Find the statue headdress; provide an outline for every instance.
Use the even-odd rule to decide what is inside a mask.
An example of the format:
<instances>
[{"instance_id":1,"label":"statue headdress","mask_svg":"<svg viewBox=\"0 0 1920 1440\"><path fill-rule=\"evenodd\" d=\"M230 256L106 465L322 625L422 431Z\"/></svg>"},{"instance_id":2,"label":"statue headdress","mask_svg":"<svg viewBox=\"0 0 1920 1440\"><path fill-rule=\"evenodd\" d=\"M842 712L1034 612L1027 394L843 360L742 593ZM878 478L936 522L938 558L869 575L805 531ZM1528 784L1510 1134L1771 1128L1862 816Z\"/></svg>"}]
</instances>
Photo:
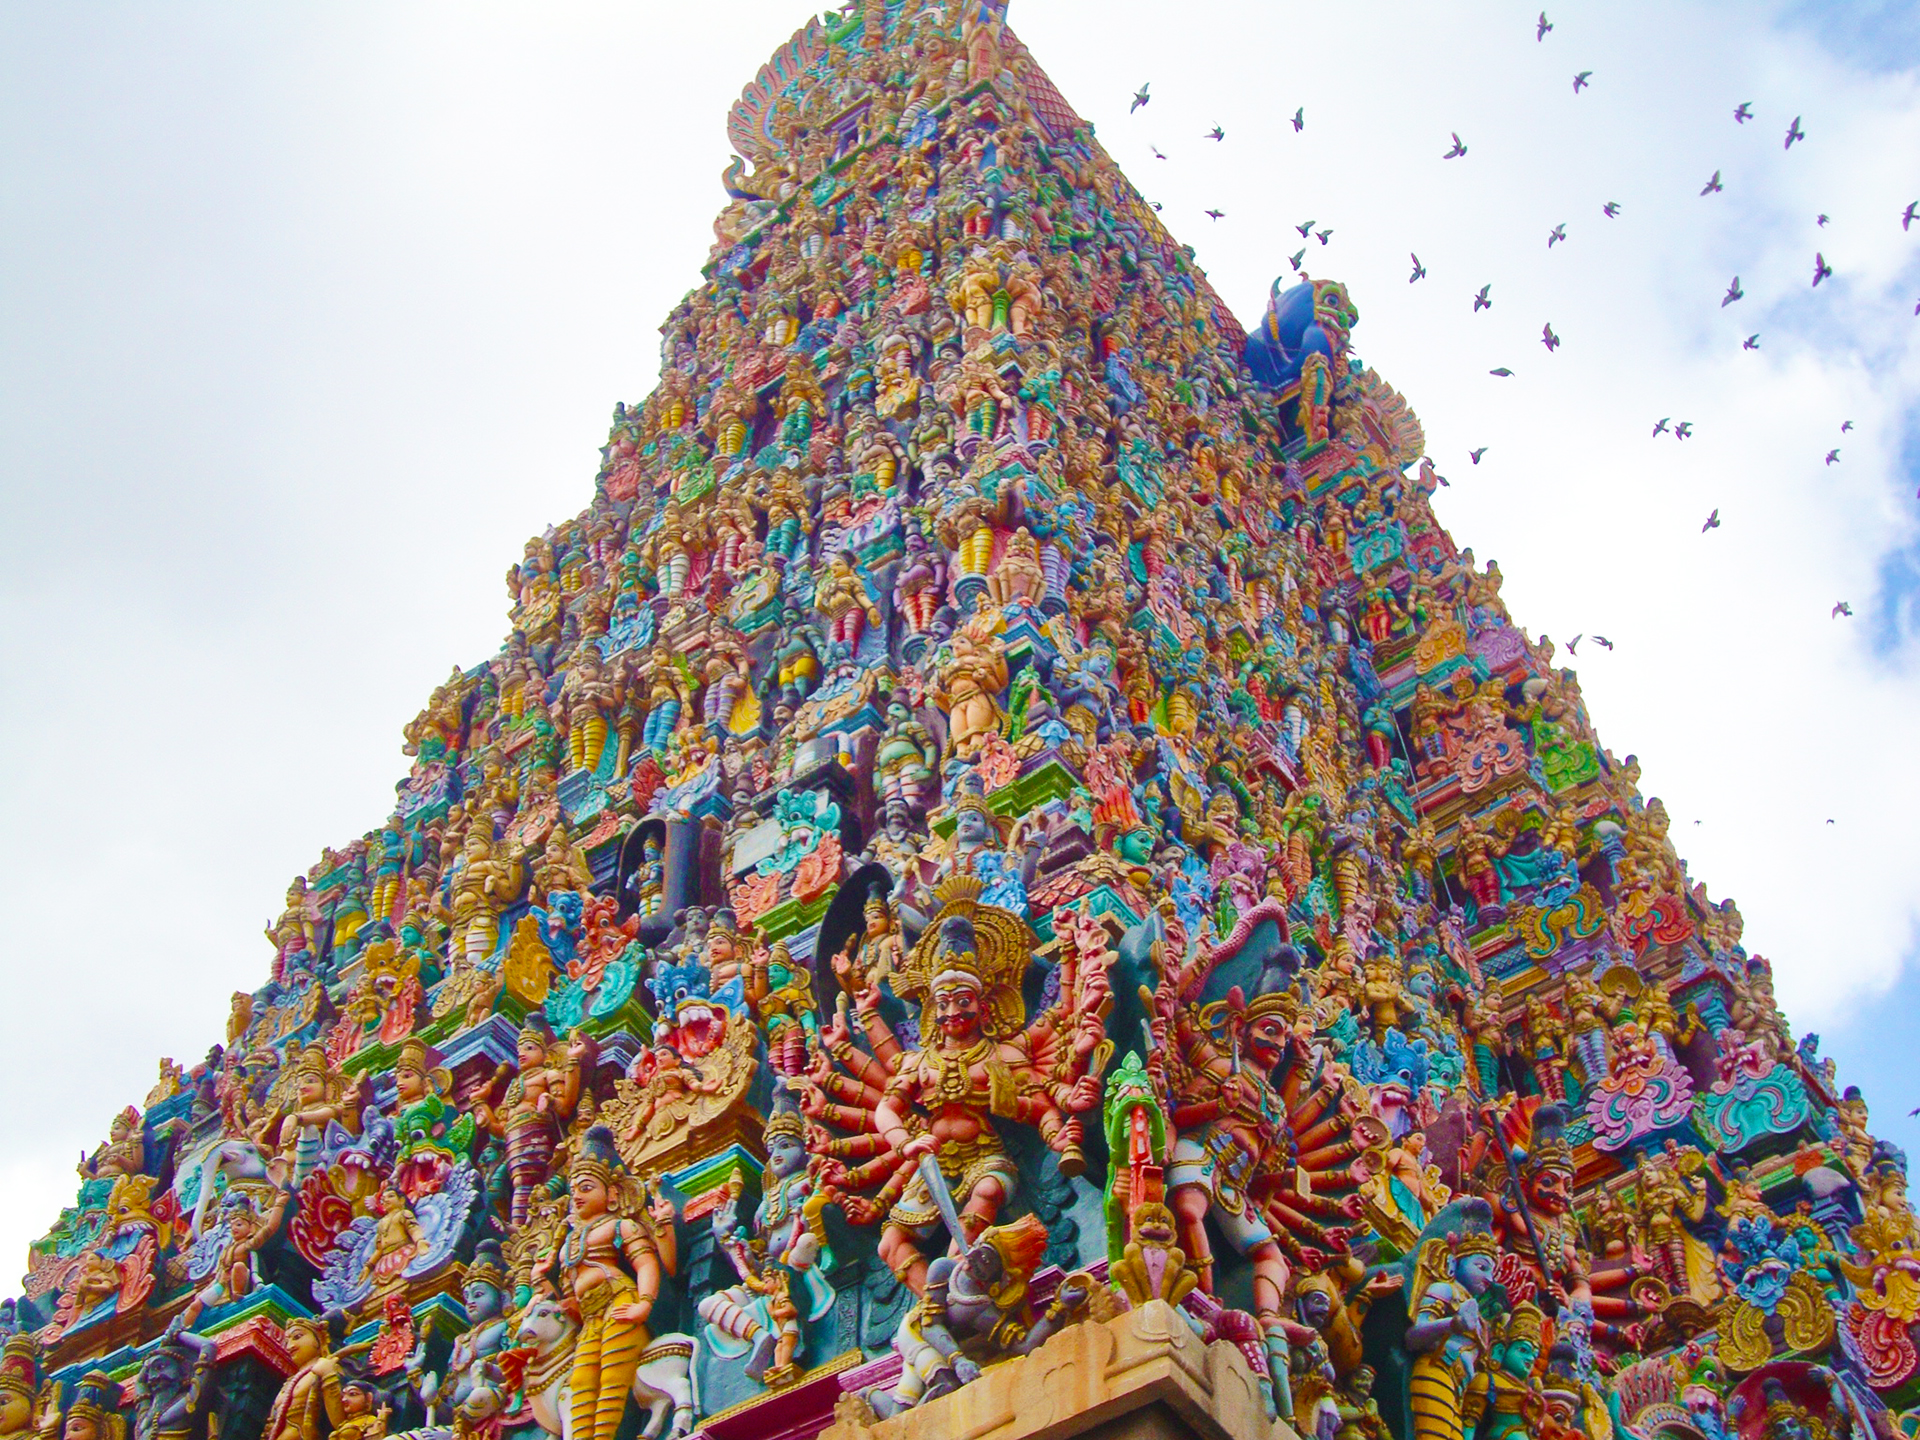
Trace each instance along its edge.
<instances>
[{"instance_id":1,"label":"statue headdress","mask_svg":"<svg viewBox=\"0 0 1920 1440\"><path fill-rule=\"evenodd\" d=\"M508 1279L502 1261L501 1247L496 1240L484 1239L477 1244L474 1259L461 1267L461 1276L463 1283L484 1283L504 1292L508 1287Z\"/></svg>"},{"instance_id":2,"label":"statue headdress","mask_svg":"<svg viewBox=\"0 0 1920 1440\"><path fill-rule=\"evenodd\" d=\"M1000 1258L1003 1274L1001 1280L988 1289L997 1309L1007 1312L1024 1303L1028 1284L1045 1254L1049 1238L1045 1224L1030 1213L1010 1223L989 1227L981 1232L975 1243L991 1245Z\"/></svg>"},{"instance_id":3,"label":"statue headdress","mask_svg":"<svg viewBox=\"0 0 1920 1440\"><path fill-rule=\"evenodd\" d=\"M769 1144L776 1138L784 1137L796 1140L804 1140L805 1124L803 1117L797 1109L776 1104L769 1115L763 1130L763 1142Z\"/></svg>"},{"instance_id":4,"label":"statue headdress","mask_svg":"<svg viewBox=\"0 0 1920 1440\"><path fill-rule=\"evenodd\" d=\"M32 1400L37 1390L38 1361L39 1347L33 1335L22 1334L9 1337L0 1353L0 1390Z\"/></svg>"},{"instance_id":5,"label":"statue headdress","mask_svg":"<svg viewBox=\"0 0 1920 1440\"><path fill-rule=\"evenodd\" d=\"M1545 1169L1556 1168L1572 1172L1575 1168L1573 1154L1564 1137L1568 1119L1566 1110L1555 1103L1541 1106L1533 1112L1529 1141L1521 1164L1523 1172L1529 1176Z\"/></svg>"},{"instance_id":6,"label":"statue headdress","mask_svg":"<svg viewBox=\"0 0 1920 1440\"><path fill-rule=\"evenodd\" d=\"M1538 1347L1542 1342L1545 1319L1544 1313L1529 1300L1517 1305L1505 1319L1501 1332L1501 1342L1508 1344L1524 1342L1531 1343Z\"/></svg>"},{"instance_id":7,"label":"statue headdress","mask_svg":"<svg viewBox=\"0 0 1920 1440\"><path fill-rule=\"evenodd\" d=\"M934 1035L933 994L936 984L966 977L980 990L983 1030L997 1040L1016 1033L1026 1020L1020 985L1031 958L1032 935L1025 922L1012 912L979 901L983 883L975 876L955 875L942 882L934 894L940 904L893 984L901 999L922 1001L921 1034Z\"/></svg>"},{"instance_id":8,"label":"statue headdress","mask_svg":"<svg viewBox=\"0 0 1920 1440\"><path fill-rule=\"evenodd\" d=\"M117 1440L124 1434L125 1422L121 1412L121 1386L103 1371L93 1370L84 1375L78 1384L76 1397L66 1410L65 1419L69 1422L77 1418L91 1422L96 1433L104 1440Z\"/></svg>"}]
</instances>

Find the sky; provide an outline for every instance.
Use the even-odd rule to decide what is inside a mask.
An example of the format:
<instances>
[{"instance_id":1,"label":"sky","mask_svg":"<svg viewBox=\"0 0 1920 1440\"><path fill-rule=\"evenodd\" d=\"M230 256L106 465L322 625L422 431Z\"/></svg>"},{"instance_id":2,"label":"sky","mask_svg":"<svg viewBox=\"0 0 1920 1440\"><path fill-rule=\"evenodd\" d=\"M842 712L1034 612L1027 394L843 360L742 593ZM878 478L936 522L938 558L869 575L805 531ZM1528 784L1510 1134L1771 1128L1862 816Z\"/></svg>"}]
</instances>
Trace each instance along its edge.
<instances>
[{"instance_id":1,"label":"sky","mask_svg":"<svg viewBox=\"0 0 1920 1440\"><path fill-rule=\"evenodd\" d=\"M404 767L400 731L450 669L487 659L505 634L504 574L529 536L585 507L613 403L642 399L658 373L658 323L697 279L722 199L726 107L808 12L783 0L696 7L630 3L0 4L0 735L0 1016L13 1082L0 1139L0 1274L74 1195L73 1161L151 1087L161 1054L191 1062L222 1036L230 992L262 983L272 954L262 935L294 873L382 821ZM1920 229L1899 222L1920 191L1920 6L1750 0L1556 0L1537 40L1534 1L1014 0L1012 26L1249 324L1297 249L1308 273L1345 281L1361 313L1354 349L1413 403L1447 487L1435 505L1458 542L1499 561L1515 619L1566 646L1601 735L1667 803L1692 875L1742 905L1748 949L1773 959L1785 1007L1868 1092L1880 1133L1919 1146L1920 1060L1905 1023L1920 995L1920 768ZM1649 433L1660 418L1692 421L1691 439Z\"/></svg>"}]
</instances>

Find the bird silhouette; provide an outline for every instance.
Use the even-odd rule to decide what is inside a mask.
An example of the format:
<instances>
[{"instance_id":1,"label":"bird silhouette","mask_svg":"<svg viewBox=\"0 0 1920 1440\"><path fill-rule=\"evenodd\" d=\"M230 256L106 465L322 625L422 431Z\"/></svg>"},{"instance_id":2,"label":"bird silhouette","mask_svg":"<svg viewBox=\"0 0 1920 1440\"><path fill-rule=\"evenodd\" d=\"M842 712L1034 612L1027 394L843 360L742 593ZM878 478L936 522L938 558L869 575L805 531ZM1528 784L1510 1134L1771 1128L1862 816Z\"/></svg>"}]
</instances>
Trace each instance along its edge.
<instances>
[{"instance_id":1,"label":"bird silhouette","mask_svg":"<svg viewBox=\"0 0 1920 1440\"><path fill-rule=\"evenodd\" d=\"M1474 298L1473 307L1474 313L1487 308L1491 308L1491 302L1489 295L1491 286L1490 282L1484 285Z\"/></svg>"},{"instance_id":2,"label":"bird silhouette","mask_svg":"<svg viewBox=\"0 0 1920 1440\"><path fill-rule=\"evenodd\" d=\"M1477 466L1480 462L1481 458L1487 451L1488 447L1483 446L1469 452L1471 463Z\"/></svg>"},{"instance_id":3,"label":"bird silhouette","mask_svg":"<svg viewBox=\"0 0 1920 1440\"><path fill-rule=\"evenodd\" d=\"M1823 228L1829 223L1829 216L1824 213L1819 213L1816 218L1816 225Z\"/></svg>"},{"instance_id":4,"label":"bird silhouette","mask_svg":"<svg viewBox=\"0 0 1920 1440\"><path fill-rule=\"evenodd\" d=\"M1547 244L1550 250L1555 244L1566 240L1566 223L1562 222L1554 227L1550 232Z\"/></svg>"},{"instance_id":5,"label":"bird silhouette","mask_svg":"<svg viewBox=\"0 0 1920 1440\"><path fill-rule=\"evenodd\" d=\"M1656 438L1661 434L1667 432L1669 425L1670 417L1663 417L1656 424L1652 432L1652 436Z\"/></svg>"},{"instance_id":6,"label":"bird silhouette","mask_svg":"<svg viewBox=\"0 0 1920 1440\"><path fill-rule=\"evenodd\" d=\"M1797 115L1791 123L1787 132L1783 149L1790 150L1793 143L1805 139L1805 134L1801 127L1801 117Z\"/></svg>"},{"instance_id":7,"label":"bird silhouette","mask_svg":"<svg viewBox=\"0 0 1920 1440\"><path fill-rule=\"evenodd\" d=\"M1543 41L1546 34L1554 29L1553 23L1548 20L1546 13L1542 11L1538 18L1536 28L1536 41Z\"/></svg>"},{"instance_id":8,"label":"bird silhouette","mask_svg":"<svg viewBox=\"0 0 1920 1440\"><path fill-rule=\"evenodd\" d=\"M1596 644L1598 644L1610 651L1615 648L1613 643L1606 637L1596 634L1592 638Z\"/></svg>"},{"instance_id":9,"label":"bird silhouette","mask_svg":"<svg viewBox=\"0 0 1920 1440\"><path fill-rule=\"evenodd\" d=\"M1296 272L1300 271L1301 263L1306 252L1304 247L1289 258L1292 269Z\"/></svg>"},{"instance_id":10,"label":"bird silhouette","mask_svg":"<svg viewBox=\"0 0 1920 1440\"><path fill-rule=\"evenodd\" d=\"M1150 102L1150 97L1148 93L1149 82L1145 82L1133 96L1129 111L1130 114Z\"/></svg>"},{"instance_id":11,"label":"bird silhouette","mask_svg":"<svg viewBox=\"0 0 1920 1440\"><path fill-rule=\"evenodd\" d=\"M1419 260L1417 254L1411 254L1412 270L1409 281L1410 284L1426 277L1428 272Z\"/></svg>"},{"instance_id":12,"label":"bird silhouette","mask_svg":"<svg viewBox=\"0 0 1920 1440\"><path fill-rule=\"evenodd\" d=\"M1467 148L1462 142L1457 132L1451 132L1452 145L1450 149L1442 155L1442 159L1448 159L1457 158L1467 153Z\"/></svg>"},{"instance_id":13,"label":"bird silhouette","mask_svg":"<svg viewBox=\"0 0 1920 1440\"><path fill-rule=\"evenodd\" d=\"M1164 208L1160 202L1148 202L1151 204L1151 208L1157 213L1161 212Z\"/></svg>"},{"instance_id":14,"label":"bird silhouette","mask_svg":"<svg viewBox=\"0 0 1920 1440\"><path fill-rule=\"evenodd\" d=\"M1616 218L1621 211L1622 207L1616 202L1609 201L1603 207L1603 214L1608 218Z\"/></svg>"},{"instance_id":15,"label":"bird silhouette","mask_svg":"<svg viewBox=\"0 0 1920 1440\"><path fill-rule=\"evenodd\" d=\"M1151 144L1149 144L1149 149L1154 158L1164 160L1168 157Z\"/></svg>"},{"instance_id":16,"label":"bird silhouette","mask_svg":"<svg viewBox=\"0 0 1920 1440\"><path fill-rule=\"evenodd\" d=\"M1224 217L1224 213L1214 209L1209 209L1202 212L1215 221Z\"/></svg>"},{"instance_id":17,"label":"bird silhouette","mask_svg":"<svg viewBox=\"0 0 1920 1440\"><path fill-rule=\"evenodd\" d=\"M1835 604L1830 613L1830 618L1838 618L1842 616L1852 616L1852 611L1849 602L1841 601Z\"/></svg>"},{"instance_id":18,"label":"bird silhouette","mask_svg":"<svg viewBox=\"0 0 1920 1440\"><path fill-rule=\"evenodd\" d=\"M1509 378L1515 373L1506 367L1496 367L1487 372L1492 376L1504 378Z\"/></svg>"},{"instance_id":19,"label":"bird silhouette","mask_svg":"<svg viewBox=\"0 0 1920 1440\"><path fill-rule=\"evenodd\" d=\"M1717 169L1709 181L1700 193L1703 197L1709 194L1721 192L1723 188L1721 181L1721 172Z\"/></svg>"},{"instance_id":20,"label":"bird silhouette","mask_svg":"<svg viewBox=\"0 0 1920 1440\"><path fill-rule=\"evenodd\" d=\"M1311 219L1294 227L1299 235L1304 238L1308 236L1317 222Z\"/></svg>"},{"instance_id":21,"label":"bird silhouette","mask_svg":"<svg viewBox=\"0 0 1920 1440\"><path fill-rule=\"evenodd\" d=\"M1583 71L1576 74L1573 80L1573 88L1575 95L1588 86L1592 71Z\"/></svg>"},{"instance_id":22,"label":"bird silhouette","mask_svg":"<svg viewBox=\"0 0 1920 1440\"><path fill-rule=\"evenodd\" d=\"M1292 119L1292 124L1296 134L1304 129L1304 108L1302 105L1296 112Z\"/></svg>"},{"instance_id":23,"label":"bird silhouette","mask_svg":"<svg viewBox=\"0 0 1920 1440\"><path fill-rule=\"evenodd\" d=\"M1848 420L1843 422L1841 429L1842 434L1849 432L1854 426L1854 422Z\"/></svg>"},{"instance_id":24,"label":"bird silhouette","mask_svg":"<svg viewBox=\"0 0 1920 1440\"><path fill-rule=\"evenodd\" d=\"M1683 440L1691 437L1693 428L1692 422L1682 421L1675 425L1674 434L1676 439Z\"/></svg>"},{"instance_id":25,"label":"bird silhouette","mask_svg":"<svg viewBox=\"0 0 1920 1440\"><path fill-rule=\"evenodd\" d=\"M1832 825L1836 823L1832 818L1829 818L1824 822L1828 825Z\"/></svg>"},{"instance_id":26,"label":"bird silhouette","mask_svg":"<svg viewBox=\"0 0 1920 1440\"><path fill-rule=\"evenodd\" d=\"M1577 645L1585 637L1583 632L1574 636L1567 644L1567 648L1569 655L1573 655L1577 654Z\"/></svg>"},{"instance_id":27,"label":"bird silhouette","mask_svg":"<svg viewBox=\"0 0 1920 1440\"><path fill-rule=\"evenodd\" d=\"M1737 123L1744 124L1746 120L1753 118L1750 102L1743 102L1735 109L1734 116Z\"/></svg>"},{"instance_id":28,"label":"bird silhouette","mask_svg":"<svg viewBox=\"0 0 1920 1440\"><path fill-rule=\"evenodd\" d=\"M1542 342L1550 352L1555 351L1561 343L1561 339L1553 331L1549 322L1543 326Z\"/></svg>"},{"instance_id":29,"label":"bird silhouette","mask_svg":"<svg viewBox=\"0 0 1920 1440\"><path fill-rule=\"evenodd\" d=\"M1206 134L1206 138L1212 139L1216 141L1223 141L1224 137L1224 129L1217 125Z\"/></svg>"},{"instance_id":30,"label":"bird silhouette","mask_svg":"<svg viewBox=\"0 0 1920 1440\"><path fill-rule=\"evenodd\" d=\"M1743 350L1757 350L1759 348L1759 334L1756 332L1745 339L1743 343Z\"/></svg>"},{"instance_id":31,"label":"bird silhouette","mask_svg":"<svg viewBox=\"0 0 1920 1440\"><path fill-rule=\"evenodd\" d=\"M1830 466L1838 462L1840 451L1837 447L1827 452L1825 459L1825 464Z\"/></svg>"},{"instance_id":32,"label":"bird silhouette","mask_svg":"<svg viewBox=\"0 0 1920 1440\"><path fill-rule=\"evenodd\" d=\"M1703 534L1714 528L1719 528L1721 523L1717 506L1711 513L1700 529Z\"/></svg>"},{"instance_id":33,"label":"bird silhouette","mask_svg":"<svg viewBox=\"0 0 1920 1440\"><path fill-rule=\"evenodd\" d=\"M1920 216L1920 200L1909 204L1904 211L1901 222L1903 231L1909 230L1912 223L1918 214Z\"/></svg>"},{"instance_id":34,"label":"bird silhouette","mask_svg":"<svg viewBox=\"0 0 1920 1440\"><path fill-rule=\"evenodd\" d=\"M1327 244L1333 231L1330 227L1316 232L1316 237L1322 246Z\"/></svg>"},{"instance_id":35,"label":"bird silhouette","mask_svg":"<svg viewBox=\"0 0 1920 1440\"><path fill-rule=\"evenodd\" d=\"M1721 303L1721 309L1745 296L1741 287L1739 277L1735 275Z\"/></svg>"},{"instance_id":36,"label":"bird silhouette","mask_svg":"<svg viewBox=\"0 0 1920 1440\"><path fill-rule=\"evenodd\" d=\"M1812 285L1817 288L1823 279L1830 278L1834 273L1832 267L1825 261L1822 253L1816 251L1816 267Z\"/></svg>"}]
</instances>

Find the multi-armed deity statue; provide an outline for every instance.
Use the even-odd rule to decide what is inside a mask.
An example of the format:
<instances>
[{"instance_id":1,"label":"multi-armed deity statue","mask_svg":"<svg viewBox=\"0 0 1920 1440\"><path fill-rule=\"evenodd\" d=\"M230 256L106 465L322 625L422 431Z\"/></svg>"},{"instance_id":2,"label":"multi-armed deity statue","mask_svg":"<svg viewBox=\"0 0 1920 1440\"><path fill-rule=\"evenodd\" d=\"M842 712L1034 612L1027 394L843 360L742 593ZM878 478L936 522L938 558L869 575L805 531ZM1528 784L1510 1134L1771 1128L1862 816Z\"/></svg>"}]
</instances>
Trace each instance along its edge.
<instances>
[{"instance_id":1,"label":"multi-armed deity statue","mask_svg":"<svg viewBox=\"0 0 1920 1440\"><path fill-rule=\"evenodd\" d=\"M1920 1247L1901 1152L1872 1138L1863 1101L1787 1026L1734 908L1690 882L1633 762L1601 746L1571 673L1509 617L1498 581L1434 521L1435 471L1409 405L1349 352L1360 310L1337 282L1299 279L1245 332L986 0L862 0L797 32L731 111L732 164L703 284L667 318L659 388L616 418L586 510L531 542L509 575L511 629L497 656L451 675L410 725L396 809L291 887L256 992L235 996L222 1041L117 1118L6 1311L0 1437L369 1440L404 1431L514 1440L776 1435L929 1426L1015 1372L1080 1377L1042 1390L1050 1416L1111 1368L1093 1333L1177 1336L1257 1396L1255 1428L1337 1439L1864 1440L1920 1430Z\"/></svg>"}]
</instances>

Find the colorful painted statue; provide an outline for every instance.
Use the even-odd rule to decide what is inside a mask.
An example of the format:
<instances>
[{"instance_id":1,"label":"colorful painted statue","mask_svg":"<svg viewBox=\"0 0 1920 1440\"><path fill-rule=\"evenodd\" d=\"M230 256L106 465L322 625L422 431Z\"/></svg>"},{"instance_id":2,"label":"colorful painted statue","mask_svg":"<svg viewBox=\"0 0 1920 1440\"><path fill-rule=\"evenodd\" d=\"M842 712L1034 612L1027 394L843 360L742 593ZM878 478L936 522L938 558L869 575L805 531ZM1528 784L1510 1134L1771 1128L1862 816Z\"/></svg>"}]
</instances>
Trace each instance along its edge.
<instances>
[{"instance_id":1,"label":"colorful painted statue","mask_svg":"<svg viewBox=\"0 0 1920 1440\"><path fill-rule=\"evenodd\" d=\"M984 1362L1030 1352L1088 1304L1092 1284L1082 1276L1065 1279L1044 1312L1035 1317L1028 1299L1030 1280L1048 1241L1044 1226L1030 1216L1003 1226L988 1226L970 1241L960 1258L941 1257L929 1270L923 1295L902 1321L893 1345L903 1364L899 1381L890 1389L867 1395L875 1413L884 1419L935 1398L975 1378Z\"/></svg>"},{"instance_id":2,"label":"colorful painted statue","mask_svg":"<svg viewBox=\"0 0 1920 1440\"><path fill-rule=\"evenodd\" d=\"M833 1253L826 1243L821 1216L827 1198L809 1175L803 1123L796 1111L782 1110L770 1119L763 1136L769 1157L763 1176L764 1196L755 1214L752 1237L739 1226L736 1196L715 1210L713 1225L715 1243L727 1255L741 1279L739 1284L709 1295L698 1306L713 1351L725 1358L746 1354L745 1374L773 1390L794 1382L802 1372L800 1361L807 1326L829 1313L836 1293L824 1274L833 1267Z\"/></svg>"},{"instance_id":3,"label":"colorful painted statue","mask_svg":"<svg viewBox=\"0 0 1920 1440\"><path fill-rule=\"evenodd\" d=\"M908 1048L881 1013L879 990L869 984L854 1000L870 1052L856 1050L843 1022L823 1038L837 1069L823 1074L815 1105L822 1117L872 1129L847 1141L823 1140L827 1182L854 1223L883 1222L881 1261L917 1291L925 1289L928 1260L919 1245L942 1220L934 1183L953 1189L969 1238L992 1224L1017 1187L1017 1172L992 1121L999 1118L1034 1126L1069 1175L1082 1168L1080 1116L1097 1102L1098 1086L1089 1073L1093 1049L1081 1042L1099 1031L1110 996L1105 973L1062 963L1059 1007L1026 1024L1018 981L1030 958L1030 934L1011 913L980 903L980 881L960 875L942 883L937 910L893 986L902 999L920 1002L923 1048ZM856 1170L844 1160L871 1156ZM877 1195L858 1193L878 1182Z\"/></svg>"},{"instance_id":4,"label":"colorful painted statue","mask_svg":"<svg viewBox=\"0 0 1920 1440\"><path fill-rule=\"evenodd\" d=\"M1492 1285L1498 1255L1489 1210L1483 1201L1466 1200L1449 1207L1423 1233L1417 1250L1405 1263L1405 1290L1410 1323L1404 1343L1414 1357L1410 1373L1408 1402L1416 1440L1460 1440L1477 1425L1486 1408L1489 1381L1485 1366L1491 1334L1480 1304Z\"/></svg>"},{"instance_id":5,"label":"colorful painted statue","mask_svg":"<svg viewBox=\"0 0 1920 1440\"><path fill-rule=\"evenodd\" d=\"M684 1336L653 1338L648 1325L663 1282L678 1266L673 1204L662 1195L648 1202L619 1158L612 1132L597 1126L584 1137L569 1170L570 1207L566 1229L557 1249L534 1268L535 1285L548 1295L570 1299L581 1320L570 1369L570 1440L610 1440L618 1431L634 1391L636 1377L656 1350L690 1348ZM674 1415L673 1434L683 1433L691 1416Z\"/></svg>"}]
</instances>

